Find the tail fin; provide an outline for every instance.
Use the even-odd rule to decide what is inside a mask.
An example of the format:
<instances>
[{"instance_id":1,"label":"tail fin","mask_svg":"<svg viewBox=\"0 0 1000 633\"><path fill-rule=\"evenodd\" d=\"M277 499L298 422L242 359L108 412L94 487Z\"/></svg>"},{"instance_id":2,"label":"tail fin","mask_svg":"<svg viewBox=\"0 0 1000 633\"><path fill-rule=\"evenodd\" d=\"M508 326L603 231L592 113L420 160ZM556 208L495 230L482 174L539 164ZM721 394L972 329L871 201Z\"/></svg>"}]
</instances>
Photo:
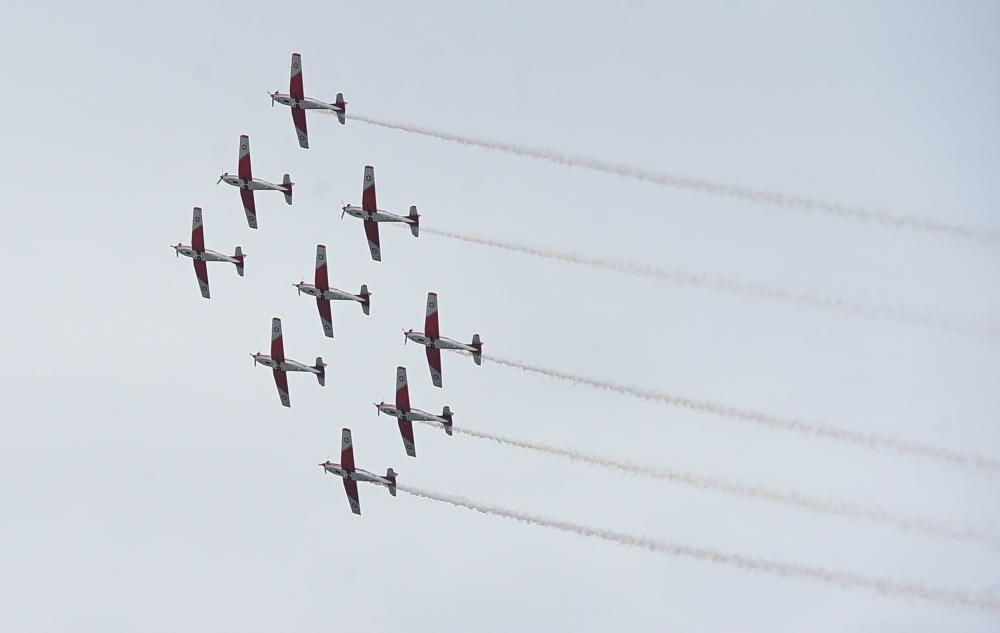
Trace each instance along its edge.
<instances>
[{"instance_id":1,"label":"tail fin","mask_svg":"<svg viewBox=\"0 0 1000 633\"><path fill-rule=\"evenodd\" d=\"M323 361L322 357L317 357L314 367L318 372L316 375L320 386L325 386L325 369L326 365Z\"/></svg>"},{"instance_id":2,"label":"tail fin","mask_svg":"<svg viewBox=\"0 0 1000 633\"><path fill-rule=\"evenodd\" d=\"M339 121L342 125L345 124L346 118L346 101L345 101L342 93L337 93L335 104L341 109L337 113Z\"/></svg>"},{"instance_id":3,"label":"tail fin","mask_svg":"<svg viewBox=\"0 0 1000 633\"><path fill-rule=\"evenodd\" d=\"M412 235L415 237L419 237L419 220L420 216L417 212L417 208L415 205L411 205L410 208L408 218L413 221L409 224Z\"/></svg>"},{"instance_id":4,"label":"tail fin","mask_svg":"<svg viewBox=\"0 0 1000 633\"><path fill-rule=\"evenodd\" d=\"M477 365L482 365L482 343L480 337L478 333L475 333L471 345L476 350L472 353L474 361Z\"/></svg>"},{"instance_id":5,"label":"tail fin","mask_svg":"<svg viewBox=\"0 0 1000 633\"><path fill-rule=\"evenodd\" d=\"M290 175L286 173L283 175L283 179L282 183L285 188L284 193L285 200L288 205L292 205L292 194L294 182L291 182Z\"/></svg>"},{"instance_id":6,"label":"tail fin","mask_svg":"<svg viewBox=\"0 0 1000 633\"><path fill-rule=\"evenodd\" d=\"M235 250L234 259L238 260L236 264L237 271L239 276L244 277L244 268L245 256L240 246L237 246Z\"/></svg>"},{"instance_id":7,"label":"tail fin","mask_svg":"<svg viewBox=\"0 0 1000 633\"><path fill-rule=\"evenodd\" d=\"M391 468L388 468L385 476L391 483L387 487L390 494L395 497L397 492L396 475L395 471Z\"/></svg>"},{"instance_id":8,"label":"tail fin","mask_svg":"<svg viewBox=\"0 0 1000 633\"><path fill-rule=\"evenodd\" d=\"M370 298L371 294L369 293L367 285L363 284L362 285L358 296L362 298L361 305L364 315L370 315Z\"/></svg>"},{"instance_id":9,"label":"tail fin","mask_svg":"<svg viewBox=\"0 0 1000 633\"><path fill-rule=\"evenodd\" d=\"M443 407L442 417L447 421L444 427L445 431L449 436L453 435L453 415L448 405Z\"/></svg>"}]
</instances>

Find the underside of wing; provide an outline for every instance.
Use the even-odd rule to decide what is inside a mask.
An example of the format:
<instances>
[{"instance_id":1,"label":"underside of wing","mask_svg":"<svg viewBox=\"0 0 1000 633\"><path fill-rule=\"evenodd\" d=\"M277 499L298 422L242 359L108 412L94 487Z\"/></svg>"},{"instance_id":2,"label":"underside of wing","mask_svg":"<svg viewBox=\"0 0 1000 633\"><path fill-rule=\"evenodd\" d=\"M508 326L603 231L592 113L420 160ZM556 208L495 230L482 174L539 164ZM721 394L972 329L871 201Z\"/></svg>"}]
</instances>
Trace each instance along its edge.
<instances>
[{"instance_id":1,"label":"underside of wing","mask_svg":"<svg viewBox=\"0 0 1000 633\"><path fill-rule=\"evenodd\" d=\"M357 482L353 480L344 478L343 482L345 490L351 509L354 514L361 515L360 503Z\"/></svg>"},{"instance_id":2,"label":"underside of wing","mask_svg":"<svg viewBox=\"0 0 1000 633\"><path fill-rule=\"evenodd\" d=\"M243 180L252 180L252 175L251 162L249 146L249 139L247 135L240 136L240 145L238 167L238 177Z\"/></svg>"},{"instance_id":3,"label":"underside of wing","mask_svg":"<svg viewBox=\"0 0 1000 633\"><path fill-rule=\"evenodd\" d=\"M317 298L316 301L321 321L325 336L332 338L334 336L333 331L331 306L329 300L320 298Z\"/></svg>"},{"instance_id":4,"label":"underside of wing","mask_svg":"<svg viewBox=\"0 0 1000 633\"><path fill-rule=\"evenodd\" d=\"M309 146L305 110L293 107L291 110L293 123L300 147L307 149Z\"/></svg>"},{"instance_id":5,"label":"underside of wing","mask_svg":"<svg viewBox=\"0 0 1000 633\"><path fill-rule=\"evenodd\" d=\"M202 209L194 206L193 213L191 244L192 249L197 252L205 252L205 245L203 224Z\"/></svg>"},{"instance_id":6,"label":"underside of wing","mask_svg":"<svg viewBox=\"0 0 1000 633\"><path fill-rule=\"evenodd\" d=\"M245 189L240 189L240 193L246 216L249 227L255 229L257 228L257 223L255 207L255 200L253 190Z\"/></svg>"},{"instance_id":7,"label":"underside of wing","mask_svg":"<svg viewBox=\"0 0 1000 633\"><path fill-rule=\"evenodd\" d=\"M408 419L399 418L398 423L399 428L403 441L406 454L412 457L416 457L415 448L415 441L413 431L412 422Z\"/></svg>"},{"instance_id":8,"label":"underside of wing","mask_svg":"<svg viewBox=\"0 0 1000 633\"><path fill-rule=\"evenodd\" d=\"M369 165L365 167L363 184L362 207L365 212L373 213L377 212L376 194L374 176L374 167Z\"/></svg>"},{"instance_id":9,"label":"underside of wing","mask_svg":"<svg viewBox=\"0 0 1000 633\"><path fill-rule=\"evenodd\" d=\"M441 350L437 348L426 347L425 349L433 385L437 387L442 387L442 377L441 354Z\"/></svg>"},{"instance_id":10,"label":"underside of wing","mask_svg":"<svg viewBox=\"0 0 1000 633\"><path fill-rule=\"evenodd\" d=\"M378 224L377 222L365 220L363 223L372 259L376 261L381 261L380 247L379 230Z\"/></svg>"},{"instance_id":11,"label":"underside of wing","mask_svg":"<svg viewBox=\"0 0 1000 633\"><path fill-rule=\"evenodd\" d=\"M274 369L273 374L279 398L283 406L290 407L290 401L288 387L287 374L288 373L282 370Z\"/></svg>"},{"instance_id":12,"label":"underside of wing","mask_svg":"<svg viewBox=\"0 0 1000 633\"><path fill-rule=\"evenodd\" d=\"M396 409L405 412L410 412L410 402L408 392L408 384L406 368L401 366L397 368L396 390L395 403Z\"/></svg>"},{"instance_id":13,"label":"underside of wing","mask_svg":"<svg viewBox=\"0 0 1000 633\"><path fill-rule=\"evenodd\" d=\"M435 339L440 338L438 311L438 298L436 293L432 292L427 294L424 334L430 338Z\"/></svg>"},{"instance_id":14,"label":"underside of wing","mask_svg":"<svg viewBox=\"0 0 1000 633\"><path fill-rule=\"evenodd\" d=\"M195 259L193 263L202 296L207 299L210 297L209 283L207 269L207 263L204 261Z\"/></svg>"}]
</instances>

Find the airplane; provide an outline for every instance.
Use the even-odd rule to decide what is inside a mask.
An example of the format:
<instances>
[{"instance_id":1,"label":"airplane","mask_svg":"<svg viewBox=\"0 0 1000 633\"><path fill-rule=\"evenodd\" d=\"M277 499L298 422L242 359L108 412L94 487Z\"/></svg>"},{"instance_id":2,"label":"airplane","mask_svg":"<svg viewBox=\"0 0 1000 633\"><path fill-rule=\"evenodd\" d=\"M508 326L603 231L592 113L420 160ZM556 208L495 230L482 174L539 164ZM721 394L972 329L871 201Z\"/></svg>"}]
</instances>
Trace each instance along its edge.
<instances>
[{"instance_id":1,"label":"airplane","mask_svg":"<svg viewBox=\"0 0 1000 633\"><path fill-rule=\"evenodd\" d=\"M287 358L284 355L282 331L280 318L274 317L272 321L271 355L266 355L259 353L250 355L254 358L254 365L260 364L272 368L275 382L280 400L283 406L290 407L290 403L287 378L287 372L308 372L316 375L320 386L325 386L325 369L326 365L321 357L317 357L314 366L309 366Z\"/></svg>"},{"instance_id":2,"label":"airplane","mask_svg":"<svg viewBox=\"0 0 1000 633\"><path fill-rule=\"evenodd\" d=\"M472 343L467 344L461 343L452 339L441 337L439 333L438 308L437 293L429 292L427 297L425 323L425 329L423 333L410 330L404 332L404 344L407 339L424 346L433 383L437 387L442 387L442 371L440 349L449 349L466 351L471 353L474 361L477 365L482 365L482 343L478 333L473 335Z\"/></svg>"},{"instance_id":3,"label":"airplane","mask_svg":"<svg viewBox=\"0 0 1000 633\"><path fill-rule=\"evenodd\" d=\"M249 137L241 134L240 141L238 171L236 175L225 172L216 183L223 182L240 188L240 193L249 227L256 230L257 224L254 194L254 190L274 190L281 191L288 205L292 205L292 191L294 183L290 179L289 173L284 174L282 184L276 184L252 177L249 143Z\"/></svg>"},{"instance_id":4,"label":"airplane","mask_svg":"<svg viewBox=\"0 0 1000 633\"><path fill-rule=\"evenodd\" d=\"M328 281L326 247L322 244L317 246L316 254L315 283L311 285L301 281L293 286L297 288L299 295L303 293L315 297L325 335L332 338L333 334L332 316L330 302L332 300L347 300L359 302L365 315L370 314L370 295L367 285L362 284L359 295L354 295L339 289L331 288Z\"/></svg>"},{"instance_id":5,"label":"airplane","mask_svg":"<svg viewBox=\"0 0 1000 633\"><path fill-rule=\"evenodd\" d=\"M305 97L304 93L301 62L301 57L299 53L292 53L289 94L283 94L276 91L269 94L272 100L272 108L276 101L290 107L294 126L298 139L300 147L308 149L308 140L305 110L313 109L320 110L327 110L335 112L341 124L345 124L346 114L346 103L341 92L337 94L335 103L331 104L314 99Z\"/></svg>"},{"instance_id":6,"label":"airplane","mask_svg":"<svg viewBox=\"0 0 1000 633\"><path fill-rule=\"evenodd\" d=\"M436 422L442 424L445 431L450 437L453 433L453 415L449 406L444 406L441 416L436 415L410 407L406 368L399 365L396 371L396 386L395 407L383 401L375 404L380 414L384 413L398 419L398 424L406 452L410 457L416 457L412 421Z\"/></svg>"},{"instance_id":7,"label":"airplane","mask_svg":"<svg viewBox=\"0 0 1000 633\"><path fill-rule=\"evenodd\" d=\"M342 210L342 219L345 213L363 220L372 260L381 261L379 233L378 222L395 222L408 224L414 237L418 237L419 231L419 216L416 206L411 205L408 216L403 216L377 209L373 166L369 165L364 167L362 206L345 205Z\"/></svg>"},{"instance_id":8,"label":"airplane","mask_svg":"<svg viewBox=\"0 0 1000 633\"><path fill-rule=\"evenodd\" d=\"M327 472L342 477L344 486L352 512L357 515L361 513L357 482L361 481L386 486L391 496L396 496L396 474L392 468L388 468L384 477L355 467L351 430L343 427L342 433L341 464L328 461L318 464Z\"/></svg>"},{"instance_id":9,"label":"airplane","mask_svg":"<svg viewBox=\"0 0 1000 633\"><path fill-rule=\"evenodd\" d=\"M234 256L228 256L205 248L202 212L201 207L193 207L193 216L191 245L185 245L181 243L172 246L177 256L183 255L192 258L194 267L202 295L206 299L210 298L210 294L207 267L207 262L212 261L233 263L236 267L239 276L244 277L244 263L245 257L241 247L237 245Z\"/></svg>"}]
</instances>

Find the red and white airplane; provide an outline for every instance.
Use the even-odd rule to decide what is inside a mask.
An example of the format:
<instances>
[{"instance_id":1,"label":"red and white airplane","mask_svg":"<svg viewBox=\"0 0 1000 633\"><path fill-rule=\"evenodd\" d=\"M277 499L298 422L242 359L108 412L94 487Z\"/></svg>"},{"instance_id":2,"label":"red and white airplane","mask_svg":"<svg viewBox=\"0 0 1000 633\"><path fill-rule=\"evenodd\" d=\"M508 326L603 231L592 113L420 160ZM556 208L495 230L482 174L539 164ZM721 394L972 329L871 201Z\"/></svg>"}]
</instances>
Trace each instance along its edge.
<instances>
[{"instance_id":1,"label":"red and white airplane","mask_svg":"<svg viewBox=\"0 0 1000 633\"><path fill-rule=\"evenodd\" d=\"M239 188L248 224L253 229L257 229L257 218L254 195L254 190L274 190L281 191L288 205L292 205L292 192L294 183L290 179L289 173L284 174L282 184L276 184L252 177L251 162L249 146L249 139L247 135L241 135L238 168L238 173L234 175L225 172L216 183L223 182Z\"/></svg>"},{"instance_id":2,"label":"red and white airplane","mask_svg":"<svg viewBox=\"0 0 1000 633\"><path fill-rule=\"evenodd\" d=\"M430 291L427 297L425 323L425 331L421 333L411 329L404 332L404 337L415 342L426 347L426 354L433 384L438 387L442 387L442 380L441 349L449 349L466 351L471 353L474 361L478 366L482 364L482 344L479 334L474 334L471 343L465 344L458 341L440 336L438 314L438 301L436 293Z\"/></svg>"},{"instance_id":3,"label":"red and white airplane","mask_svg":"<svg viewBox=\"0 0 1000 633\"><path fill-rule=\"evenodd\" d=\"M416 458L415 443L412 421L419 421L434 422L442 424L445 431L449 436L453 434L453 415L449 406L444 406L440 416L410 407L406 367L398 366L396 374L396 384L395 407L383 401L375 404L379 412L397 418L399 428L407 455Z\"/></svg>"},{"instance_id":4,"label":"red and white airplane","mask_svg":"<svg viewBox=\"0 0 1000 633\"><path fill-rule=\"evenodd\" d=\"M210 294L207 267L207 262L211 261L231 263L235 265L239 276L244 276L244 263L245 257L240 246L236 247L234 256L228 256L205 248L202 212L201 207L194 207L192 228L191 245L186 245L179 243L173 247L178 258L181 255L192 258L194 267L202 295L206 299L210 298Z\"/></svg>"},{"instance_id":5,"label":"red and white airplane","mask_svg":"<svg viewBox=\"0 0 1000 633\"><path fill-rule=\"evenodd\" d=\"M272 319L271 331L272 335L270 356L259 353L252 355L255 366L259 363L272 369L275 382L280 400L283 406L290 407L287 372L307 372L315 374L320 385L325 386L325 364L321 357L317 357L314 366L309 366L285 357L284 353L281 320L276 317Z\"/></svg>"},{"instance_id":6,"label":"red and white airplane","mask_svg":"<svg viewBox=\"0 0 1000 633\"><path fill-rule=\"evenodd\" d=\"M357 482L367 482L385 486L392 496L396 496L396 474L392 468L387 469L386 476L380 476L365 470L356 468L355 464L351 432L350 428L342 428L341 464L328 461L319 464L326 472L334 474L342 478L344 486L352 512L360 516L361 512Z\"/></svg>"},{"instance_id":7,"label":"red and white airplane","mask_svg":"<svg viewBox=\"0 0 1000 633\"><path fill-rule=\"evenodd\" d=\"M330 304L330 300L346 300L359 302L365 315L370 315L370 295L367 286L363 284L358 295L352 294L329 286L326 249L325 245L317 245L314 285L307 284L303 281L293 285L301 296L302 293L315 297L324 332L327 337L333 337L332 313Z\"/></svg>"},{"instance_id":8,"label":"red and white airplane","mask_svg":"<svg viewBox=\"0 0 1000 633\"><path fill-rule=\"evenodd\" d=\"M345 205L342 210L342 218L345 213L363 220L372 260L381 261L379 233L378 223L391 222L404 223L409 225L412 235L418 238L419 230L419 216L416 206L411 205L408 216L403 216L377 209L374 173L373 166L367 165L364 170L362 206Z\"/></svg>"},{"instance_id":9,"label":"red and white airplane","mask_svg":"<svg viewBox=\"0 0 1000 633\"><path fill-rule=\"evenodd\" d=\"M327 110L335 112L341 124L345 124L346 112L346 103L341 92L337 94L335 103L331 104L314 99L305 97L304 93L301 62L301 57L299 53L292 53L289 94L283 94L276 91L270 94L272 101L272 105L277 102L290 107L294 126L301 148L309 148L305 110Z\"/></svg>"}]
</instances>

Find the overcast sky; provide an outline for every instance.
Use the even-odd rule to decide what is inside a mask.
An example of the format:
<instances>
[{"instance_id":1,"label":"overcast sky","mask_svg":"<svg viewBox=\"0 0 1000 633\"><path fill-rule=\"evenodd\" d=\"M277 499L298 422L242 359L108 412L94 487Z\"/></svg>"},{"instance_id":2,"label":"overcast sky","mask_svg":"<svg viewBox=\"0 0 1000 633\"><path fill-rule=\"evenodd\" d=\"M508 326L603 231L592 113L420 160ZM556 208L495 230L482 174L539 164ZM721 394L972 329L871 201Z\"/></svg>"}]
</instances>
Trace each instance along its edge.
<instances>
[{"instance_id":1,"label":"overcast sky","mask_svg":"<svg viewBox=\"0 0 1000 633\"><path fill-rule=\"evenodd\" d=\"M400 329L422 328L425 294L438 291L442 334L464 340L479 331L490 353L617 382L1000 458L998 341L614 274L383 227L381 263L370 261L360 221L340 217L341 202L360 203L363 165L375 165L380 208L401 212L416 203L427 226L996 324L1000 304L998 247L678 190L458 145L309 113L310 150L298 148L287 108L270 106L266 91L287 91L290 52L302 52L306 95L329 101L343 91L350 111L725 182L996 229L1000 196L1000 11L996 3L839 2L591 3L199 3L182 0L138 8L135 3L21 3L4 11L0 39L7 97L0 106L0 172L4 179L3 439L0 448L0 629L11 631L290 631L332 627L367 631L654 630L715 631L996 631L998 616L680 559L482 515L362 484L363 517L351 515L340 482L316 465L338 455L340 427L353 428L357 465L378 472L394 466L401 482L590 526L748 555L1000 596L1000 553L981 547L617 473L417 427L417 459L407 458L394 423L370 404L392 396L395 366L409 367L411 402L428 411L451 405L457 425L692 473L851 501L1000 534L998 475L776 431L445 355L443 389L432 388L421 347L403 344ZM292 283L311 278L316 243L327 244L332 285L374 292L370 318L354 304L334 303L335 340L324 339L312 298L296 296ZM292 409L281 408L268 369L253 366L248 353L267 350L271 316L282 317L288 357L329 362L326 388L304 374L289 375ZM297 184L291 208L274 192L257 193L259 231L247 228L237 191L214 180L236 168L239 134L250 134L255 176L277 182L287 170ZM168 245L190 240L191 206L203 207L207 248L248 254L245 279L227 265L209 264L213 299L201 299L189 259L174 259Z\"/></svg>"}]
</instances>

